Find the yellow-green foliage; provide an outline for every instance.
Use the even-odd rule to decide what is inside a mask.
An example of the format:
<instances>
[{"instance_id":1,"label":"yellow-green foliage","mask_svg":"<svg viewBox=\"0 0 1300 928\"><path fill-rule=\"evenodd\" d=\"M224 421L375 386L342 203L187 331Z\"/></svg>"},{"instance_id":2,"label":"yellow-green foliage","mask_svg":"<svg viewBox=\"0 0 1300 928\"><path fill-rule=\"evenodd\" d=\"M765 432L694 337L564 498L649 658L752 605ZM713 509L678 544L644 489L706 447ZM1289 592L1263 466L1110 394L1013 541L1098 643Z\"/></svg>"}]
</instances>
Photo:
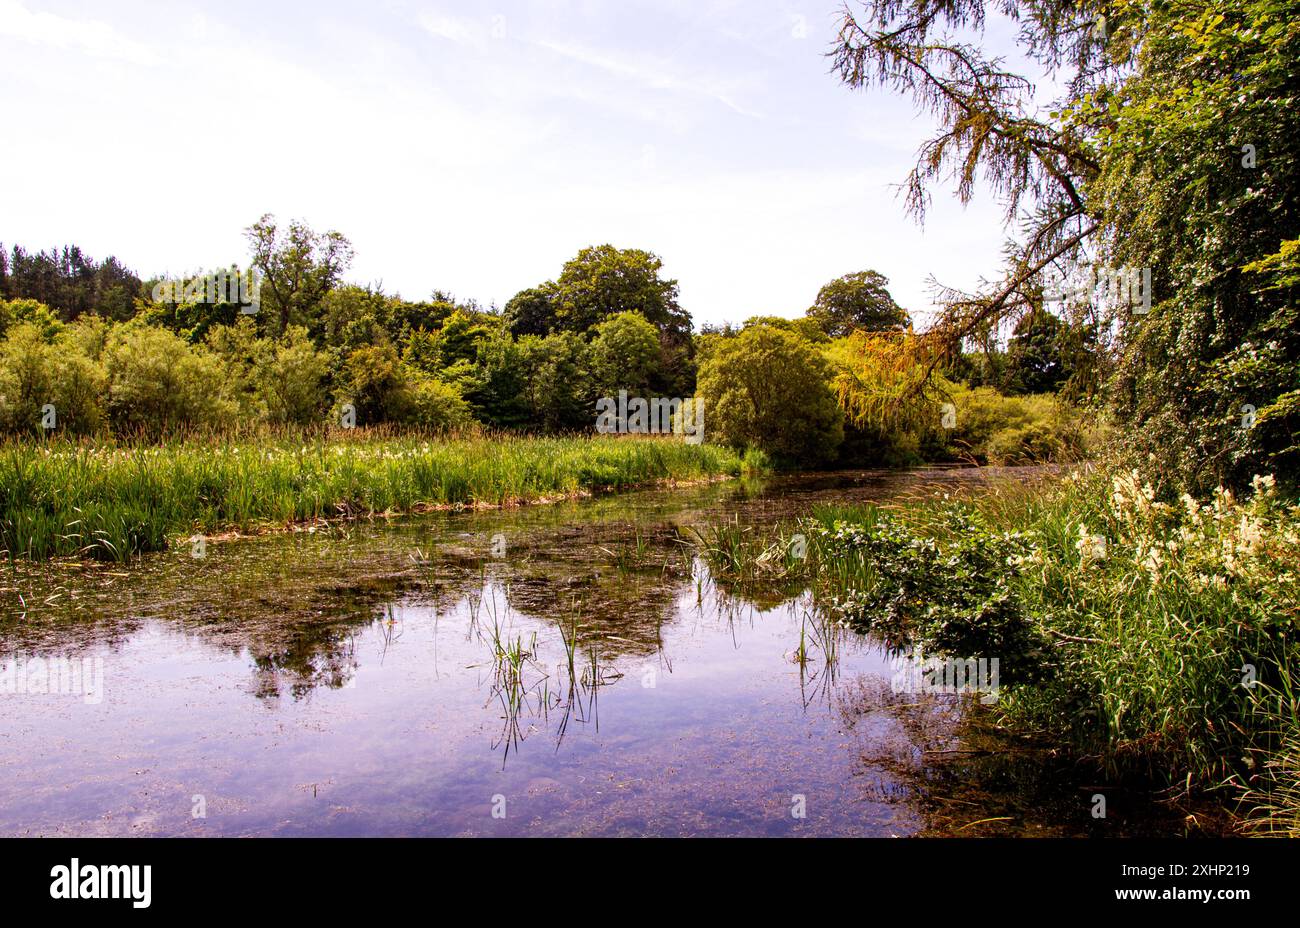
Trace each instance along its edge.
<instances>
[{"instance_id":1,"label":"yellow-green foliage","mask_svg":"<svg viewBox=\"0 0 1300 928\"><path fill-rule=\"evenodd\" d=\"M751 326L735 337L721 339L710 345L699 371L697 394L705 403L705 432L709 439L740 449L757 449L785 462L819 463L832 459L843 437L842 416L829 386L830 368L818 348L793 331L765 324Z\"/></svg>"},{"instance_id":2,"label":"yellow-green foliage","mask_svg":"<svg viewBox=\"0 0 1300 928\"><path fill-rule=\"evenodd\" d=\"M185 425L212 427L235 417L235 406L223 396L227 374L219 358L207 351L194 349L170 331L145 325L125 325L114 330L105 349L105 366L109 381L107 408L109 416L119 431L156 436Z\"/></svg>"},{"instance_id":3,"label":"yellow-green foliage","mask_svg":"<svg viewBox=\"0 0 1300 928\"><path fill-rule=\"evenodd\" d=\"M47 338L49 332L28 321L12 326L0 348L0 429L27 434L41 433L45 409L53 407L55 428L76 434L92 433L100 427L102 418L100 399L107 381L102 367L79 350L69 328Z\"/></svg>"},{"instance_id":4,"label":"yellow-green foliage","mask_svg":"<svg viewBox=\"0 0 1300 928\"><path fill-rule=\"evenodd\" d=\"M958 386L949 390L953 427L945 430L945 441L952 454L991 464L1016 464L1078 461L1097 451L1104 437L1104 428L1093 415L1082 412L1052 395L1005 396L988 387L969 388Z\"/></svg>"},{"instance_id":5,"label":"yellow-green foliage","mask_svg":"<svg viewBox=\"0 0 1300 928\"><path fill-rule=\"evenodd\" d=\"M830 343L824 351L833 371L832 387L849 424L883 438L899 433L924 431L939 424L939 396L947 385L938 375L927 380L928 368L921 340L912 333L869 333L859 331Z\"/></svg>"}]
</instances>

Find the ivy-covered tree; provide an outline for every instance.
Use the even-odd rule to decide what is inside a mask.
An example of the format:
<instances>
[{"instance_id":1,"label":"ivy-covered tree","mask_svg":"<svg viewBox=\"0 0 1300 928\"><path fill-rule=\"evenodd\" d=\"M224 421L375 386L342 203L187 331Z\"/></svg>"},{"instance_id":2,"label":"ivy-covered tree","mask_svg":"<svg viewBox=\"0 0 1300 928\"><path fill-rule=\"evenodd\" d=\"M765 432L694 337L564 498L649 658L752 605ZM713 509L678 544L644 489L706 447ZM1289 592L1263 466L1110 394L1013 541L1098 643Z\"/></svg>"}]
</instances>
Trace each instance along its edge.
<instances>
[{"instance_id":1,"label":"ivy-covered tree","mask_svg":"<svg viewBox=\"0 0 1300 928\"><path fill-rule=\"evenodd\" d=\"M1292 0L1195 0L1175 4L1112 0L866 0L860 12L846 7L832 61L842 80L853 88L883 87L905 93L936 118L939 132L924 144L905 183L908 210L922 218L938 182L952 180L960 201L969 201L980 179L999 196L1015 228L1002 274L975 292L941 289L943 308L930 334L931 371L964 345L1041 308L1044 278L1053 271L1077 278L1086 266L1115 279L1148 268L1152 285L1141 301L1089 298L1072 302L1073 322L1094 333L1119 362L1108 395L1140 463L1156 481L1203 489L1220 481L1242 484L1260 469L1294 480L1300 471L1296 375L1300 345L1290 318L1286 250L1297 234L1298 135L1295 131L1295 99L1300 87L1300 28ZM1021 52L1031 71L1018 74L979 41L991 11L1018 19ZM1049 75L1064 89L1059 99L1043 106L1035 96L1036 78Z\"/></svg>"}]
</instances>

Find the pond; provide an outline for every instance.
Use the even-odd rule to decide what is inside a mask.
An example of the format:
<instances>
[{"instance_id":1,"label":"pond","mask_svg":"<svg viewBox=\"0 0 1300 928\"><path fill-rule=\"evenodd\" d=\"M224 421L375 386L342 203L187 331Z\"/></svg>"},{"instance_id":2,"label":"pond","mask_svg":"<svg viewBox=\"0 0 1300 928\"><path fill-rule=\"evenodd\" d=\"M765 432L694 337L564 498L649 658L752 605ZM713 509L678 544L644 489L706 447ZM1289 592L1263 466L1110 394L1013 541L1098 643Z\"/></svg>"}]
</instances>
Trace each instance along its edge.
<instances>
[{"instance_id":1,"label":"pond","mask_svg":"<svg viewBox=\"0 0 1300 928\"><path fill-rule=\"evenodd\" d=\"M1051 473L1029 469L930 469L911 472L849 472L638 492L542 506L346 523L175 549L129 566L46 564L38 577L7 574L0 625L0 833L7 835L1081 835L1098 831L1087 798L1101 786L1037 746L1000 735L971 700L893 693L891 659L878 643L820 619L807 591L789 590L748 598L717 584L680 536L681 528L730 518L755 528L800 515L815 503L896 500L931 493L978 493L1002 480L1046 479ZM1180 834L1181 811L1115 789L1104 833Z\"/></svg>"}]
</instances>

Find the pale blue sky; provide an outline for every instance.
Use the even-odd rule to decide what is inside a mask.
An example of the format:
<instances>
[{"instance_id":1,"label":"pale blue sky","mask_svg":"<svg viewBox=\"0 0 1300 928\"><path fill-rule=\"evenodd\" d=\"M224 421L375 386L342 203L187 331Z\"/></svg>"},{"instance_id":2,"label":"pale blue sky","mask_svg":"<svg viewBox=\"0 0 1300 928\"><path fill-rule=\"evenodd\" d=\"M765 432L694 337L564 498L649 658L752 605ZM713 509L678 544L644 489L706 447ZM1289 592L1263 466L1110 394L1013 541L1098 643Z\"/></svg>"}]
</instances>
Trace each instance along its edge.
<instances>
[{"instance_id":1,"label":"pale blue sky","mask_svg":"<svg viewBox=\"0 0 1300 928\"><path fill-rule=\"evenodd\" d=\"M606 242L658 252L698 325L762 314L799 315L826 280L869 267L888 275L895 297L913 311L928 309L927 276L964 287L996 269L1002 236L999 209L985 197L964 210L942 193L923 230L905 217L896 191L928 126L902 98L847 91L827 69L838 0L715 2L422 2L319 3L0 1L0 81L4 86L6 139L0 146L0 242L38 248L75 241L97 258L112 252L140 273L177 273L245 258L242 229L265 211L345 232L358 251L350 278L421 299L436 287L489 304L553 276L582 246Z\"/></svg>"}]
</instances>

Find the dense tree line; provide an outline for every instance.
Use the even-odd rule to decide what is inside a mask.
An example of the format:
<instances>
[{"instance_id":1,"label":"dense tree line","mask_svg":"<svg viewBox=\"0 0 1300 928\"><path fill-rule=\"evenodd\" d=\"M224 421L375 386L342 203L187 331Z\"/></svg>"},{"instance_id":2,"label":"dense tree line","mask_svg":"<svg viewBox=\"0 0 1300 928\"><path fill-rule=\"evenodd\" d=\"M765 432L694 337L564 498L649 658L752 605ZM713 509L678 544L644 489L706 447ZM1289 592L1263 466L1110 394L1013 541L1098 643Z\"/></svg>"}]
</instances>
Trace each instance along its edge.
<instances>
[{"instance_id":1,"label":"dense tree line","mask_svg":"<svg viewBox=\"0 0 1300 928\"><path fill-rule=\"evenodd\" d=\"M143 282L113 256L97 263L74 245L31 254L16 244L9 253L0 244L0 300L33 299L51 308L64 321L74 320L84 314L95 314L108 319L128 319L134 314L136 300L143 292Z\"/></svg>"},{"instance_id":2,"label":"dense tree line","mask_svg":"<svg viewBox=\"0 0 1300 928\"><path fill-rule=\"evenodd\" d=\"M284 227L268 214L248 228L249 266L212 269L178 281L140 278L111 258L97 265L74 246L30 257L19 247L7 261L0 320L0 426L17 433L116 433L152 437L187 428L219 429L238 422L294 425L395 423L436 430L472 425L551 432L591 430L601 396L687 397L699 392L709 406L706 434L739 447L757 447L782 460L822 463L836 459L843 445L853 459L906 461L946 452L935 398L894 398L927 418L911 432L892 428L866 432L846 419L834 391L861 361L848 347L853 336L870 332L886 340L908 335L911 319L887 291L888 279L874 270L848 274L824 286L804 316L793 320L768 316L694 333L690 315L679 305L677 281L662 277L662 261L651 252L604 245L583 249L550 280L516 294L500 312L437 290L420 302L344 281L353 247L340 232L317 232L299 221ZM1011 392L1052 392L1067 378L1058 329L1043 323L998 354L999 387Z\"/></svg>"}]
</instances>

